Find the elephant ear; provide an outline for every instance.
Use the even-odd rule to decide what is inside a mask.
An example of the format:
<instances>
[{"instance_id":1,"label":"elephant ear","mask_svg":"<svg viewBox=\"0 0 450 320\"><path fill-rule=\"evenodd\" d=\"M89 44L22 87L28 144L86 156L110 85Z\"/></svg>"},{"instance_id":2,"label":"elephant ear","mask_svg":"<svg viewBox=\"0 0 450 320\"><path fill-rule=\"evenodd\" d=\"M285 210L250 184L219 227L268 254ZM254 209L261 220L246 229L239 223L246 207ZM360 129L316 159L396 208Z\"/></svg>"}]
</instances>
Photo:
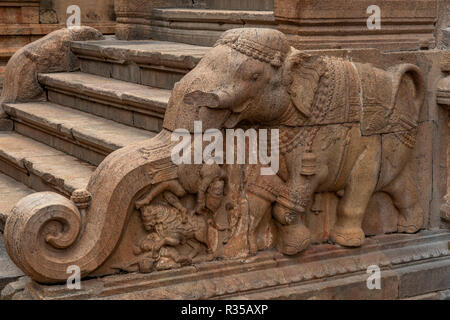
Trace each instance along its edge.
<instances>
[{"instance_id":1,"label":"elephant ear","mask_svg":"<svg viewBox=\"0 0 450 320\"><path fill-rule=\"evenodd\" d=\"M302 115L308 118L311 116L311 110L317 88L320 80L319 65L318 58L307 54L297 50L292 50L292 51L286 60L286 68L290 82L288 90L293 104Z\"/></svg>"}]
</instances>

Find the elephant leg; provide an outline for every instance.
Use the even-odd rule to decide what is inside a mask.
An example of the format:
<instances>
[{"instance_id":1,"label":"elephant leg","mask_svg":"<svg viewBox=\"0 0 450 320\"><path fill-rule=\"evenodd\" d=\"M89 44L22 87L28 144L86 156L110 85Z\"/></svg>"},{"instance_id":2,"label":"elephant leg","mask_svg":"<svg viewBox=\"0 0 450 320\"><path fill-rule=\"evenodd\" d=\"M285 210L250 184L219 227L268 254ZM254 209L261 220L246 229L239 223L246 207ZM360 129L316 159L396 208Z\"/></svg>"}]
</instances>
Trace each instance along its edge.
<instances>
[{"instance_id":1,"label":"elephant leg","mask_svg":"<svg viewBox=\"0 0 450 320\"><path fill-rule=\"evenodd\" d=\"M270 202L256 195L250 193L247 195L249 203L249 223L248 236L249 250L250 254L256 254L258 250L257 239L257 230L263 218L264 214L271 214L268 209L270 206Z\"/></svg>"},{"instance_id":2,"label":"elephant leg","mask_svg":"<svg viewBox=\"0 0 450 320\"><path fill-rule=\"evenodd\" d=\"M231 214L236 216L236 223L232 227L232 231L230 240L226 244L223 249L218 252L216 256L224 258L240 258L247 257L249 252L248 243L249 212L249 206L250 198L248 193L249 199L245 198L240 199L237 207L231 210L237 210Z\"/></svg>"},{"instance_id":3,"label":"elephant leg","mask_svg":"<svg viewBox=\"0 0 450 320\"><path fill-rule=\"evenodd\" d=\"M412 177L412 169L408 164L397 177L386 187L382 190L389 194L393 199L394 204L399 211L398 228L398 232L411 233L417 232L423 225L423 210L419 202L419 200L416 185Z\"/></svg>"},{"instance_id":4,"label":"elephant leg","mask_svg":"<svg viewBox=\"0 0 450 320\"><path fill-rule=\"evenodd\" d=\"M368 203L377 185L380 166L380 146L379 139L374 138L368 144L366 149L360 155L353 168L346 186L343 198L340 200L337 211L337 221L330 235L332 241L344 246L355 247L360 246L364 243L365 235L361 226Z\"/></svg>"}]
</instances>

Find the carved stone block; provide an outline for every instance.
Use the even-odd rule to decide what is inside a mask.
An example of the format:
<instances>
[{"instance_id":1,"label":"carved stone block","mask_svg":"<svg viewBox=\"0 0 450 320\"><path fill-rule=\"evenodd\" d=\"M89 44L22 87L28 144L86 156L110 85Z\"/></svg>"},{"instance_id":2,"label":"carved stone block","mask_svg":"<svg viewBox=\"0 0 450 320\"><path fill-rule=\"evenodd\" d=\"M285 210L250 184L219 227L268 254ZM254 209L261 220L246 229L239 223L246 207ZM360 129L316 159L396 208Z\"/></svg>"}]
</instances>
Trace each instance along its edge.
<instances>
[{"instance_id":1,"label":"carved stone block","mask_svg":"<svg viewBox=\"0 0 450 320\"><path fill-rule=\"evenodd\" d=\"M434 33L434 24L437 19L438 0L384 0L375 2L368 0L354 0L350 1L338 0L321 1L295 0L281 0L274 2L274 12L278 25L278 29L287 35L292 45L300 49L351 48L378 48L382 50L392 50L404 49L415 50L421 48L433 48L436 44ZM377 13L368 8L376 4L379 9L380 27L369 29L368 24L369 17Z\"/></svg>"}]
</instances>

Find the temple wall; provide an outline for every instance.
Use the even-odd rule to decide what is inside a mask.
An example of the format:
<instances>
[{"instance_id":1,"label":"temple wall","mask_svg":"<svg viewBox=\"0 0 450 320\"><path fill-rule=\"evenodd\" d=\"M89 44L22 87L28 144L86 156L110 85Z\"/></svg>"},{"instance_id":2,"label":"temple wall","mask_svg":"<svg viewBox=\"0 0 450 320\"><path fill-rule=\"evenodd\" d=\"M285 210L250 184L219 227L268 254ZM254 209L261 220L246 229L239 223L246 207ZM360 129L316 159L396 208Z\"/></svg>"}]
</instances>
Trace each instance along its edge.
<instances>
[{"instance_id":1,"label":"temple wall","mask_svg":"<svg viewBox=\"0 0 450 320\"><path fill-rule=\"evenodd\" d=\"M67 8L72 5L78 5L81 9L81 19L83 24L103 24L115 21L114 6L112 0L93 1L85 0L80 0L76 1L70 0L40 0L40 23L60 23L65 23L68 16L66 12Z\"/></svg>"},{"instance_id":2,"label":"temple wall","mask_svg":"<svg viewBox=\"0 0 450 320\"><path fill-rule=\"evenodd\" d=\"M435 34L435 24L439 15L439 1L433 0L386 0L374 2L367 0L341 1L328 0L319 2L303 0L277 0L274 6L274 14L280 31L288 35L290 40L294 46L300 49L355 48L379 48L385 51L412 50L434 48L436 43ZM376 28L369 28L368 21L370 16L377 17L378 13L369 8L375 4L379 7L380 26Z\"/></svg>"}]
</instances>

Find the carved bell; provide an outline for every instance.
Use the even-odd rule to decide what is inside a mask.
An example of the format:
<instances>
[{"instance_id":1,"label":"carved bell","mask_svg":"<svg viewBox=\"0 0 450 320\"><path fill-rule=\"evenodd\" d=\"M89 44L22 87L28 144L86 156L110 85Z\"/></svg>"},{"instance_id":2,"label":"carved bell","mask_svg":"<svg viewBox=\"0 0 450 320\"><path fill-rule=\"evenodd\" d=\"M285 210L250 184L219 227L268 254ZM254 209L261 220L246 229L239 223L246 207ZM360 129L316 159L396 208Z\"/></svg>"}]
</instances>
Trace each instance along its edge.
<instances>
[{"instance_id":1,"label":"carved bell","mask_svg":"<svg viewBox=\"0 0 450 320\"><path fill-rule=\"evenodd\" d=\"M316 157L315 153L311 152L306 152L302 154L302 159L300 171L301 175L309 176L317 174L316 173Z\"/></svg>"}]
</instances>

